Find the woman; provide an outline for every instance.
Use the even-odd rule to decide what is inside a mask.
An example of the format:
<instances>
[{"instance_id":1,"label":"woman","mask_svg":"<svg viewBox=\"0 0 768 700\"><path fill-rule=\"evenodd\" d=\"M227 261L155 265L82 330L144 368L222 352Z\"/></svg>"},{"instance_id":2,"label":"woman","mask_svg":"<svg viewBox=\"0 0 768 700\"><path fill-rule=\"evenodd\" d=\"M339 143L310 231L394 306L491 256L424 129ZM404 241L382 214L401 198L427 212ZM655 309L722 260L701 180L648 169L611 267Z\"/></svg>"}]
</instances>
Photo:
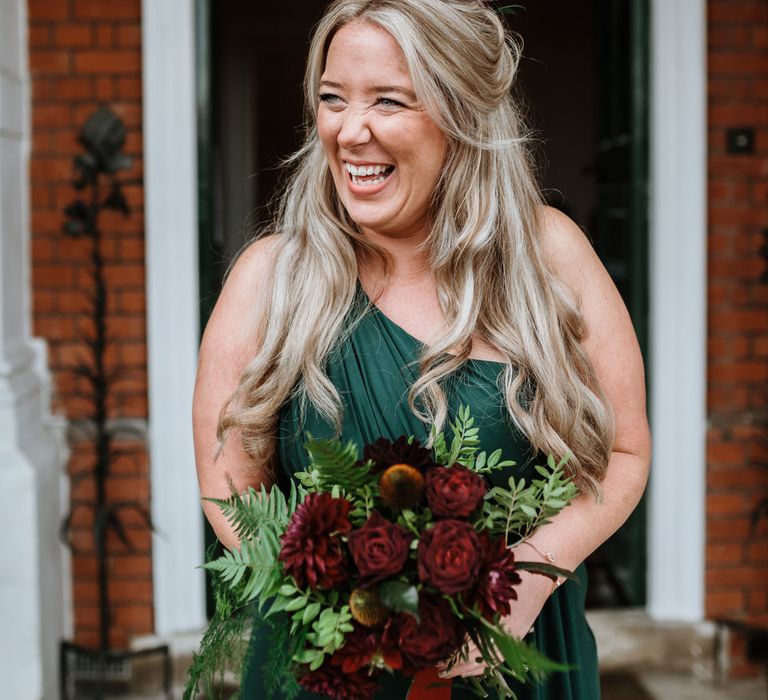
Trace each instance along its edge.
<instances>
[{"instance_id":1,"label":"woman","mask_svg":"<svg viewBox=\"0 0 768 700\"><path fill-rule=\"evenodd\" d=\"M362 444L381 436L424 435L428 422L444 423L461 403L470 403L485 444L502 446L526 478L537 455L571 453L570 468L582 491L577 500L520 547L520 558L549 560L579 573L582 585L569 581L555 590L547 577L523 573L516 605L504 624L512 634L528 638L551 657L575 667L540 685L516 689L519 697L592 700L600 696L594 641L584 619L584 559L622 524L637 504L647 479L650 452L641 354L628 315L617 291L580 229L567 217L542 205L517 107L509 94L520 54L495 12L483 3L469 0L336 0L318 25L310 50L305 84L309 126L270 233L245 248L232 268L201 344L194 408L195 445L201 494L226 497L230 477L237 488L285 482L306 464L302 435L338 435ZM243 698L262 697L263 640L257 636ZM452 678L481 674L485 668L469 653L469 660L441 666L441 676ZM236 538L216 507L205 502L206 515L225 546L237 546ZM392 678L377 698L405 698L407 684ZM453 698L472 697L454 683Z\"/></svg>"}]
</instances>

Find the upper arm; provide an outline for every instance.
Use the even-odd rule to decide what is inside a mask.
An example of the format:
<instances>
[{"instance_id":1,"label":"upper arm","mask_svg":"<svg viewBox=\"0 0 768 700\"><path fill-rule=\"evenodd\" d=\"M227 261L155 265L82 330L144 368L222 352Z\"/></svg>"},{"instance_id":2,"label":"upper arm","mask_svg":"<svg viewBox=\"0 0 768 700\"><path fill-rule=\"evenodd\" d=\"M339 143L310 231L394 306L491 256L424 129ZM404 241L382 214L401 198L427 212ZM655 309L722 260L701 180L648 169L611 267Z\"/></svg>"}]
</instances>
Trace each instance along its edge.
<instances>
[{"instance_id":1,"label":"upper arm","mask_svg":"<svg viewBox=\"0 0 768 700\"><path fill-rule=\"evenodd\" d=\"M199 352L192 410L195 455L199 485L202 495L208 497L229 497L228 476L239 491L265 481L270 455L265 455L262 463L258 464L245 452L238 434L232 431L227 435L220 453L216 431L221 410L225 402L237 387L244 368L260 347L260 328L264 317L276 247L276 237L267 237L252 244L241 254L228 277L205 329Z\"/></svg>"},{"instance_id":2,"label":"upper arm","mask_svg":"<svg viewBox=\"0 0 768 700\"><path fill-rule=\"evenodd\" d=\"M546 207L542 217L542 247L546 263L553 274L573 292L583 316L586 330L582 345L590 359L600 385L614 412L616 427L614 450L636 455L647 463L650 458L650 436L647 422L645 380L642 356L628 311L614 283L581 229L568 217L555 209Z\"/></svg>"}]
</instances>

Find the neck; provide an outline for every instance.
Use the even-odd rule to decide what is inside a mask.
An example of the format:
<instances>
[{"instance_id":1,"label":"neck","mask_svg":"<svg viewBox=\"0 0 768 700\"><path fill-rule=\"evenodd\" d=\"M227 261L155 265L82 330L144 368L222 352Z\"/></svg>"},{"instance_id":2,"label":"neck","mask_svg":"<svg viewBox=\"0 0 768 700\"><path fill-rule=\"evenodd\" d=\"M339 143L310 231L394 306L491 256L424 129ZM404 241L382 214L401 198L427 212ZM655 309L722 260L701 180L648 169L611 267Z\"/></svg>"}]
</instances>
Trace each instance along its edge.
<instances>
[{"instance_id":1,"label":"neck","mask_svg":"<svg viewBox=\"0 0 768 700\"><path fill-rule=\"evenodd\" d=\"M391 263L387 282L395 281L400 284L417 282L432 276L427 253L420 247L426 238L426 232L420 231L414 234L398 237L382 235L372 231L364 229L365 236L374 244L389 256ZM360 272L362 278L380 278L380 273L372 265L361 261Z\"/></svg>"}]
</instances>

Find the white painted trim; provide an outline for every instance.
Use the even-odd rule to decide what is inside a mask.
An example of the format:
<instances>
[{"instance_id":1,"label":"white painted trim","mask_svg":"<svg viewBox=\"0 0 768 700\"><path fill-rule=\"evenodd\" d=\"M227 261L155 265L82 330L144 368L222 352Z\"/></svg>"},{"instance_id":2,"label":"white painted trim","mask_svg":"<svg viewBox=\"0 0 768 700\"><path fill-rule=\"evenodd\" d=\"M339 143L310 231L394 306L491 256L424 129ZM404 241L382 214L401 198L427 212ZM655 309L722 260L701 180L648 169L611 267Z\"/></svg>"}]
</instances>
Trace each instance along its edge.
<instances>
[{"instance_id":1,"label":"white painted trim","mask_svg":"<svg viewBox=\"0 0 768 700\"><path fill-rule=\"evenodd\" d=\"M650 303L650 409L654 442L648 513L648 613L658 620L700 621L704 615L706 452L706 276L707 242L706 219L707 194L706 85L706 0L652 0L651 79L651 158Z\"/></svg>"},{"instance_id":2,"label":"white painted trim","mask_svg":"<svg viewBox=\"0 0 768 700\"><path fill-rule=\"evenodd\" d=\"M161 635L197 629L206 625L204 575L198 567L204 555L203 526L195 469L191 422L191 405L199 339L199 310L195 80L195 0L176 0L165 2L142 0L145 192L149 398L149 448L151 472L152 513L158 532L153 540L155 632Z\"/></svg>"},{"instance_id":3,"label":"white painted trim","mask_svg":"<svg viewBox=\"0 0 768 700\"><path fill-rule=\"evenodd\" d=\"M0 5L0 492L6 495L0 514L0 560L4 562L0 579L0 673L2 697L32 699L57 697L59 670L59 641L66 634L69 602L65 577L69 557L59 540L58 532L67 499L65 421L50 416L50 377L45 356L45 344L30 337L31 315L30 256L30 194L29 159L31 136L30 99L27 34L27 2L23 0L1 0Z\"/></svg>"}]
</instances>

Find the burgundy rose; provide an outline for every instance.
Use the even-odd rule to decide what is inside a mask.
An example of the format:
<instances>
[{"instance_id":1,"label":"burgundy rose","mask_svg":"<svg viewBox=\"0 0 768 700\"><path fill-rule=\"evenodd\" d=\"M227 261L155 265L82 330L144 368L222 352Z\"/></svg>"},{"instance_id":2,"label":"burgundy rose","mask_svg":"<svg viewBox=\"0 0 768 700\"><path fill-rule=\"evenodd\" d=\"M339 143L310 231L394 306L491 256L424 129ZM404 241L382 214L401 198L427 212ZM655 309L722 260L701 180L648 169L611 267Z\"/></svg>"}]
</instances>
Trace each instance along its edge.
<instances>
[{"instance_id":1,"label":"burgundy rose","mask_svg":"<svg viewBox=\"0 0 768 700\"><path fill-rule=\"evenodd\" d=\"M312 589L332 588L347 579L346 563L343 544L339 535L350 531L351 525L348 518L351 503L341 498L334 498L328 493L313 493L308 495L293 515L286 530L281 539L282 544L278 559L283 562L286 573L292 576L299 587L303 587L308 584Z\"/></svg>"},{"instance_id":2,"label":"burgundy rose","mask_svg":"<svg viewBox=\"0 0 768 700\"><path fill-rule=\"evenodd\" d=\"M364 526L349 533L348 542L351 553L361 577L361 585L370 586L396 574L401 571L408 557L412 535L402 527L385 519L379 512L374 511Z\"/></svg>"},{"instance_id":3,"label":"burgundy rose","mask_svg":"<svg viewBox=\"0 0 768 700\"><path fill-rule=\"evenodd\" d=\"M315 671L308 671L299 677L299 684L308 691L324 695L337 700L367 700L372 697L378 689L378 685L373 678L365 673L344 673L342 669L329 663L325 664Z\"/></svg>"},{"instance_id":4,"label":"burgundy rose","mask_svg":"<svg viewBox=\"0 0 768 700\"><path fill-rule=\"evenodd\" d=\"M463 643L464 630L459 621L453 614L449 605L444 599L422 592L419 601L419 622L411 615L401 612L396 619L399 643L399 647L407 662L417 669L432 666L438 662L447 658Z\"/></svg>"},{"instance_id":5,"label":"burgundy rose","mask_svg":"<svg viewBox=\"0 0 768 700\"><path fill-rule=\"evenodd\" d=\"M507 548L504 537L493 539L484 532L480 537L484 552L483 560L481 565L478 584L475 589L475 597L473 602L478 604L483 615L491 621L496 613L503 617L511 612L510 600L517 600L517 593L513 586L521 584L521 579L515 568L515 561L513 552Z\"/></svg>"},{"instance_id":6,"label":"burgundy rose","mask_svg":"<svg viewBox=\"0 0 768 700\"><path fill-rule=\"evenodd\" d=\"M483 550L477 534L467 522L458 520L442 520L421 535L418 550L418 570L420 579L443 593L451 595L470 589L478 581L478 575L483 557Z\"/></svg>"},{"instance_id":7,"label":"burgundy rose","mask_svg":"<svg viewBox=\"0 0 768 700\"><path fill-rule=\"evenodd\" d=\"M429 506L433 513L438 517L455 518L466 518L480 505L486 492L486 486L482 477L478 474L459 464L455 464L450 467L439 467L431 469L427 472L426 483L426 494Z\"/></svg>"},{"instance_id":8,"label":"burgundy rose","mask_svg":"<svg viewBox=\"0 0 768 700\"><path fill-rule=\"evenodd\" d=\"M373 629L354 623L354 630L346 635L344 644L341 649L337 650L331 658L331 663L336 666L340 666L344 673L354 673L366 666L376 657L382 660L390 668L395 670L402 668L402 657L397 647L398 640L390 634L383 633L391 626L389 621L384 628Z\"/></svg>"}]
</instances>

